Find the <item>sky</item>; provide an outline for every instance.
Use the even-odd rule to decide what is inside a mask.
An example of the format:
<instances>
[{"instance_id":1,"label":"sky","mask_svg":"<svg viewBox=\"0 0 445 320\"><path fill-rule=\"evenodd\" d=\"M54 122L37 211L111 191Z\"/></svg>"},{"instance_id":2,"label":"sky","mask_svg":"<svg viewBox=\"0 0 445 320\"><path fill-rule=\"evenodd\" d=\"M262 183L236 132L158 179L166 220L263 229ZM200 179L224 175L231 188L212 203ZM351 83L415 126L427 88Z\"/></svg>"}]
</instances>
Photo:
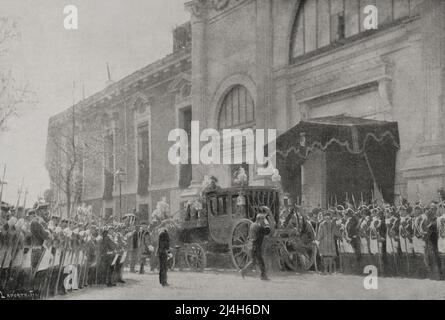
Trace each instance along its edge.
<instances>
[{"instance_id":1,"label":"sky","mask_svg":"<svg viewBox=\"0 0 445 320\"><path fill-rule=\"evenodd\" d=\"M68 108L73 102L73 80L76 84L74 95L75 102L82 98L82 81L86 97L104 88L107 77L106 62L110 65L112 80L116 81L158 59L172 52L172 31L174 27L187 21L191 15L184 9L185 0L6 0L0 0L0 16L11 16L18 20L21 37L8 47L8 55L0 60L1 66L10 69L18 83L27 83L35 95L36 103L20 110L19 116L8 121L8 130L0 133L0 174L3 174L3 165L7 164L6 183L3 200L15 204L18 197L18 190L23 181L23 190L28 189L27 206L36 200L49 186L48 172L44 166L48 118ZM75 5L78 10L78 30L65 30L63 23L65 17L63 10L66 5ZM20 203L23 204L23 194Z\"/></svg>"}]
</instances>

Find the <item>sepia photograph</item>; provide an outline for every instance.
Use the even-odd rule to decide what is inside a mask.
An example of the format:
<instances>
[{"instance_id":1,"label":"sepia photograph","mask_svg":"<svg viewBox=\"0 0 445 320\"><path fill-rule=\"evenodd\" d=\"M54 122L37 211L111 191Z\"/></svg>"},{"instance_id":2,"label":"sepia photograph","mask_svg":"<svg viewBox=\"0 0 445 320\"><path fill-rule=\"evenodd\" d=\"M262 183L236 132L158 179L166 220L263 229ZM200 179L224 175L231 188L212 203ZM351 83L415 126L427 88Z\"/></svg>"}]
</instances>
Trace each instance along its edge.
<instances>
[{"instance_id":1,"label":"sepia photograph","mask_svg":"<svg viewBox=\"0 0 445 320\"><path fill-rule=\"evenodd\" d=\"M165 307L169 315L185 318L272 317L277 309L273 302L284 301L290 309L293 300L445 300L445 128L445 0L0 0L0 300L155 300L170 301Z\"/></svg>"}]
</instances>

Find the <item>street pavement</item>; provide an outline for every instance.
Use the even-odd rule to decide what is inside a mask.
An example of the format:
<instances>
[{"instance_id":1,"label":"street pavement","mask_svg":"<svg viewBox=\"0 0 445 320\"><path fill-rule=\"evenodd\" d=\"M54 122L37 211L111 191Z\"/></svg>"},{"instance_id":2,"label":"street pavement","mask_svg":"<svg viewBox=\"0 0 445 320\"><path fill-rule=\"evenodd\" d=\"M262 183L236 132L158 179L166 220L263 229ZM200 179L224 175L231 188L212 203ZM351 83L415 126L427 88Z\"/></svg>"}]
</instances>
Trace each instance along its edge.
<instances>
[{"instance_id":1,"label":"street pavement","mask_svg":"<svg viewBox=\"0 0 445 320\"><path fill-rule=\"evenodd\" d=\"M154 273L148 273L143 275L126 273L125 277L126 283L110 288L104 286L98 287L90 287L60 296L53 299L94 300L131 300L135 299L150 300L161 300L165 299L180 300L186 299L223 300L237 300L244 299L248 300L301 299L305 300L318 299L445 299L445 282L394 278L378 278L378 290L366 290L364 284L364 277L338 274L332 275L323 275L314 273L298 274L283 273L271 275L271 281L262 281L254 274L243 279L236 271L207 271L200 273L173 271L168 274L169 287L161 287L158 282L158 275Z\"/></svg>"}]
</instances>

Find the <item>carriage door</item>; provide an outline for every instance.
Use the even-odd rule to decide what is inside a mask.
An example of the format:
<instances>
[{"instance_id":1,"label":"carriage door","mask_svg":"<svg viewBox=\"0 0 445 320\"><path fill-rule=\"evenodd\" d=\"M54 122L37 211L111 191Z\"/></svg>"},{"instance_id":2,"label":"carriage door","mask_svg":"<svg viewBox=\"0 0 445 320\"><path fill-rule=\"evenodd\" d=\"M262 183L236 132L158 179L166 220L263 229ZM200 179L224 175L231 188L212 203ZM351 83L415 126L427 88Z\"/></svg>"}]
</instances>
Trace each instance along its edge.
<instances>
[{"instance_id":1,"label":"carriage door","mask_svg":"<svg viewBox=\"0 0 445 320\"><path fill-rule=\"evenodd\" d=\"M208 215L209 231L212 239L218 243L228 243L230 240L231 231L232 227L232 217L230 213L231 209L231 205L228 195L212 195L207 199Z\"/></svg>"}]
</instances>

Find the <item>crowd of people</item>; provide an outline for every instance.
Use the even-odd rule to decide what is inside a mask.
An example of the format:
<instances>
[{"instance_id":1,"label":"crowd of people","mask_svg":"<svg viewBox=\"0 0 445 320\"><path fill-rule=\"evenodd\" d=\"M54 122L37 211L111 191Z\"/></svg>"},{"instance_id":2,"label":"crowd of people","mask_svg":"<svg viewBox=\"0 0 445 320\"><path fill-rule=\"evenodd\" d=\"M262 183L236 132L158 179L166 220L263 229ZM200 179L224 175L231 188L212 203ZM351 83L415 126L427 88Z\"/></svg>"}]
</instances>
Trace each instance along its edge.
<instances>
[{"instance_id":1,"label":"crowd of people","mask_svg":"<svg viewBox=\"0 0 445 320\"><path fill-rule=\"evenodd\" d=\"M34 207L23 212L14 209L7 206L2 206L0 224L0 287L3 292L36 292L39 298L47 298L54 295L63 294L92 285L101 285L114 286L119 282L124 282L122 277L124 264L127 259L127 252L132 252L130 237L134 237L135 227L129 223L110 221L106 222L102 219L96 219L77 213L74 219L67 219L50 213L48 205L36 203Z\"/></svg>"},{"instance_id":2,"label":"crowd of people","mask_svg":"<svg viewBox=\"0 0 445 320\"><path fill-rule=\"evenodd\" d=\"M73 219L64 218L50 212L48 204L37 202L31 210L17 210L2 204L0 219L0 290L10 292L36 292L41 299L94 285L114 286L123 281L124 264L129 263L130 272L136 272L136 265L139 265L139 273L143 273L147 257L150 257L151 269L155 268L151 261L160 264L160 284L167 286L167 261L170 254L168 234L165 228L159 228L165 220L171 218L166 200L162 198L152 215L152 224L135 225L135 217L122 221L106 221L102 218L94 218L86 207L79 208ZM363 274L365 266L377 266L380 275L438 279L443 281L445 273L445 200L443 196L441 203L434 201L425 206L420 201L412 205L403 199L398 206L381 203L355 206L349 203L333 206L328 209L317 208L308 212L301 206L287 202L280 215L281 229L296 229L301 235L301 226L311 225L312 242L317 249L315 268L321 267L324 273L342 272L348 274ZM260 267L262 280L268 280L260 248L264 238L270 231L267 221L269 209L265 207L251 227L249 238L252 245L252 261ZM252 266L250 262L241 273L245 275ZM152 231L160 229L158 233Z\"/></svg>"},{"instance_id":3,"label":"crowd of people","mask_svg":"<svg viewBox=\"0 0 445 320\"><path fill-rule=\"evenodd\" d=\"M426 206L420 201L412 205L403 199L398 207L383 203L367 205L363 204L356 207L350 203L334 206L328 209L317 208L306 214L300 206L290 204L282 213L283 223L291 227L292 221L299 221L290 217L303 217L310 222L314 230L314 242L318 248L317 263L322 267L324 272L330 273L336 271L347 273L363 274L365 266L373 265L377 267L380 274L387 276L397 276L443 280L445 273L445 202L433 201Z\"/></svg>"}]
</instances>

